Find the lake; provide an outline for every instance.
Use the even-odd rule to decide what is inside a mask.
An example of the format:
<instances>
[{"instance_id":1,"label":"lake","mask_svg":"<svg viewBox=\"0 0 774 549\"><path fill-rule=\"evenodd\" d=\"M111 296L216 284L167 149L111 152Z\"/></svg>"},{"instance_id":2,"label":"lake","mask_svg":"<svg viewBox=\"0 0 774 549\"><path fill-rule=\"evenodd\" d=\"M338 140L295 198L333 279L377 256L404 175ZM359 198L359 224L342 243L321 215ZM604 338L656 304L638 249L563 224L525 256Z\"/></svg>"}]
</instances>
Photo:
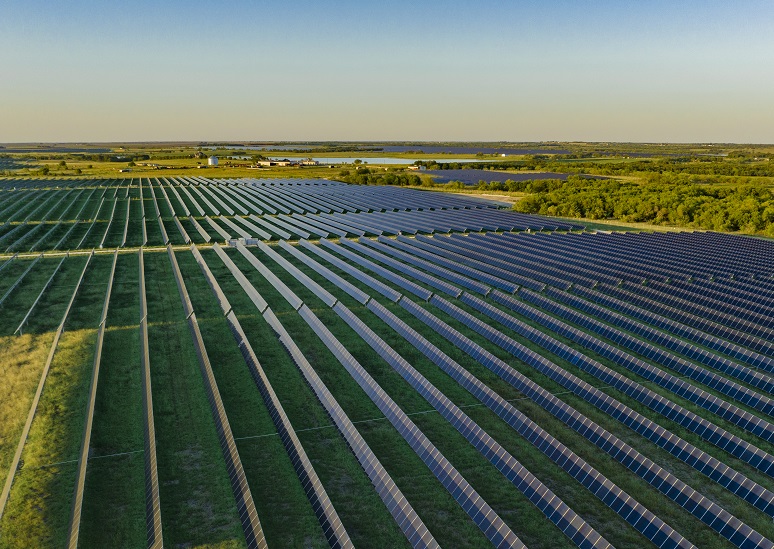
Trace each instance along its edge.
<instances>
[{"instance_id":1,"label":"lake","mask_svg":"<svg viewBox=\"0 0 774 549\"><path fill-rule=\"evenodd\" d=\"M421 159L409 158L385 157L323 157L311 156L312 159L322 164L340 164L344 163L351 164L358 159L365 163L372 164L407 165L413 164L415 161ZM451 162L467 163L474 162L481 162L487 159L443 159L439 158L433 160L438 163ZM274 157L270 160L285 160L282 158ZM292 160L301 160L301 158L293 158ZM423 159L422 160L428 161L431 159Z\"/></svg>"}]
</instances>

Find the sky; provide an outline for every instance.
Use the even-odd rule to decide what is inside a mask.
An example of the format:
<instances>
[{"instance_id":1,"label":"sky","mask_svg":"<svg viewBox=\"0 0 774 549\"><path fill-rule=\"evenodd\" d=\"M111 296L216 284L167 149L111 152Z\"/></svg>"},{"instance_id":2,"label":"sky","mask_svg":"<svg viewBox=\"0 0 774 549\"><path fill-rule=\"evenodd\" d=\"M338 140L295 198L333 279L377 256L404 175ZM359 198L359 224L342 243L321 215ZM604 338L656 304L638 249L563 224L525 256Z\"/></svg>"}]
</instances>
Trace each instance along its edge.
<instances>
[{"instance_id":1,"label":"sky","mask_svg":"<svg viewBox=\"0 0 774 549\"><path fill-rule=\"evenodd\" d=\"M4 0L0 4L0 142L41 142L275 140L587 141L774 143L774 3L770 0L700 1L622 0L464 1L261 1L233 0L227 3L191 1L137 1L133 2Z\"/></svg>"}]
</instances>

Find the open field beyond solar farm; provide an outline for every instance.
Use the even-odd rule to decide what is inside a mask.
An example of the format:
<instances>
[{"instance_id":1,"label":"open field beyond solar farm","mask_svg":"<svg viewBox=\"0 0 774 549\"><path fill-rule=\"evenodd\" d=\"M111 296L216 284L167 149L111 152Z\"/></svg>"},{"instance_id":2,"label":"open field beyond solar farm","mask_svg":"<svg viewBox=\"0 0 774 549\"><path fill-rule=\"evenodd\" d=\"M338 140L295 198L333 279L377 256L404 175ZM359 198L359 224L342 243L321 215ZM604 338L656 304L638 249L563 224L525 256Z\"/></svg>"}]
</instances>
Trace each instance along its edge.
<instances>
[{"instance_id":1,"label":"open field beyond solar farm","mask_svg":"<svg viewBox=\"0 0 774 549\"><path fill-rule=\"evenodd\" d=\"M0 181L0 548L123 547L531 547L774 548L774 241L711 232L595 232L576 222L516 212L479 197L392 186L359 186L321 179L214 179L196 176L139 177L117 179L17 177Z\"/></svg>"}]
</instances>

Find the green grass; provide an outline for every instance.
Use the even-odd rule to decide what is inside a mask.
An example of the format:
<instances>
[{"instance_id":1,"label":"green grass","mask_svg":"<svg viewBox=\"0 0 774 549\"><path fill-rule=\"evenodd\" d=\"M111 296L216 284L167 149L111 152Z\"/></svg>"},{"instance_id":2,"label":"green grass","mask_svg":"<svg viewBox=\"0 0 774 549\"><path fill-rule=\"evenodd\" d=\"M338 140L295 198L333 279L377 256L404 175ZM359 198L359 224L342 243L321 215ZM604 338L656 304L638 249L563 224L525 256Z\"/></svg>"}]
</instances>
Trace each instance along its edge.
<instances>
[{"instance_id":1,"label":"green grass","mask_svg":"<svg viewBox=\"0 0 774 549\"><path fill-rule=\"evenodd\" d=\"M74 486L78 455L85 419L86 405L96 332L110 264L109 257L94 258L84 280L84 286L75 301L63 335L60 340L22 457L23 465L16 477L0 527L3 533L0 543L1 547L60 547L65 544Z\"/></svg>"},{"instance_id":2,"label":"green grass","mask_svg":"<svg viewBox=\"0 0 774 549\"><path fill-rule=\"evenodd\" d=\"M91 458L88 464L80 536L83 547L140 547L145 541L145 493L143 419L140 356L138 262L136 254L119 255L107 320L107 328L105 333L91 442Z\"/></svg>"},{"instance_id":3,"label":"green grass","mask_svg":"<svg viewBox=\"0 0 774 549\"><path fill-rule=\"evenodd\" d=\"M33 270L26 281L7 299L5 313L0 316L0 386L4 388L4 398L0 399L0 478L5 479L10 462L15 451L22 429L57 327L72 292L70 285L74 285L85 262L85 257L65 261L44 297L39 303L23 330L24 335L16 336L12 335L53 269L52 260L42 260L41 264L48 261L50 269ZM18 261L23 265L26 261Z\"/></svg>"},{"instance_id":4,"label":"green grass","mask_svg":"<svg viewBox=\"0 0 774 549\"><path fill-rule=\"evenodd\" d=\"M206 396L193 345L167 255L163 252L145 255L152 385L157 447L161 508L165 546L210 544L217 547L243 547L245 543L226 469Z\"/></svg>"}]
</instances>

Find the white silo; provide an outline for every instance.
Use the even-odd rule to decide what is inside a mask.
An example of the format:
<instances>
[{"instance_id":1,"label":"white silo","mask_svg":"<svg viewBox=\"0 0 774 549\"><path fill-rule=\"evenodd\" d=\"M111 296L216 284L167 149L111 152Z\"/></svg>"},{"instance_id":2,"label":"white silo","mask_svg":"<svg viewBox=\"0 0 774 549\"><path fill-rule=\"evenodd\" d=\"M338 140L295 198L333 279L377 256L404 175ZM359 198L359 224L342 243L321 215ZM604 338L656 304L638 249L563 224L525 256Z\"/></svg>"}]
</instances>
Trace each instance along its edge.
<instances>
[{"instance_id":1,"label":"white silo","mask_svg":"<svg viewBox=\"0 0 774 549\"><path fill-rule=\"evenodd\" d=\"M217 166L218 164L218 158L215 156L210 156L208 159L208 165L211 166Z\"/></svg>"}]
</instances>

